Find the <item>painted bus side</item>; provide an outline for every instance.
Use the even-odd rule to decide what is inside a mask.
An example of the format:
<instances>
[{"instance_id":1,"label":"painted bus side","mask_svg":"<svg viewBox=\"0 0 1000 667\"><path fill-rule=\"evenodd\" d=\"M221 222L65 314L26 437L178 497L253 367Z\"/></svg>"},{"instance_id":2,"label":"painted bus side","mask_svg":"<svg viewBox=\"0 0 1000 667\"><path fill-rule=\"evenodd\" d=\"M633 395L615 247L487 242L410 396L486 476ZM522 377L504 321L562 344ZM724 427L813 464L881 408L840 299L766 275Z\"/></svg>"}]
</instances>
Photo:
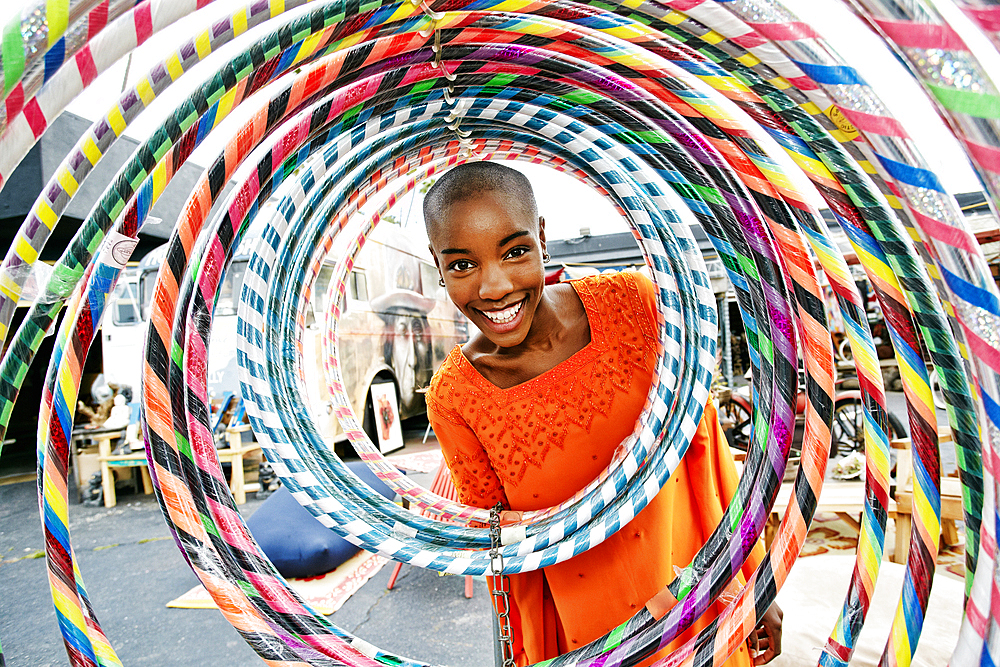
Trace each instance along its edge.
<instances>
[{"instance_id":1,"label":"painted bus side","mask_svg":"<svg viewBox=\"0 0 1000 667\"><path fill-rule=\"evenodd\" d=\"M364 420L372 382L390 380L395 383L401 419L424 413L426 409L422 391L452 348L468 339L468 324L438 284L438 274L421 239L394 225L379 226L360 255L350 275L338 330L343 379L358 418ZM108 382L132 386L137 393L140 377L142 348L153 287L165 254L165 245L152 251L124 273L115 291L110 317L105 317L102 338L105 377ZM327 306L327 289L335 267L327 262L321 269L312 290L302 342L303 368L307 405L324 439L336 440L340 434L323 371L322 346ZM210 397L240 392L236 348L237 304L249 256L237 255L227 272L217 300L210 344L208 382Z\"/></svg>"}]
</instances>

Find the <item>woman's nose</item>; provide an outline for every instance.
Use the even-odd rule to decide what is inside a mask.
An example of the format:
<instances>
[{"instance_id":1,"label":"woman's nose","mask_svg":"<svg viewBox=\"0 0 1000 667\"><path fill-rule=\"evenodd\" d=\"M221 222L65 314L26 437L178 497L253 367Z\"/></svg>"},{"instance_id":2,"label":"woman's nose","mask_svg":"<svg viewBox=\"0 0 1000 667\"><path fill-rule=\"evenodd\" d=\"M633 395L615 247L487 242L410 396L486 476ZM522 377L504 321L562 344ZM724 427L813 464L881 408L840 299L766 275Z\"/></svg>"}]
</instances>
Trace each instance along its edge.
<instances>
[{"instance_id":1,"label":"woman's nose","mask_svg":"<svg viewBox=\"0 0 1000 667\"><path fill-rule=\"evenodd\" d=\"M498 265L483 266L482 279L480 286L480 298L487 300L500 300L511 292L513 286L512 282L506 272Z\"/></svg>"}]
</instances>

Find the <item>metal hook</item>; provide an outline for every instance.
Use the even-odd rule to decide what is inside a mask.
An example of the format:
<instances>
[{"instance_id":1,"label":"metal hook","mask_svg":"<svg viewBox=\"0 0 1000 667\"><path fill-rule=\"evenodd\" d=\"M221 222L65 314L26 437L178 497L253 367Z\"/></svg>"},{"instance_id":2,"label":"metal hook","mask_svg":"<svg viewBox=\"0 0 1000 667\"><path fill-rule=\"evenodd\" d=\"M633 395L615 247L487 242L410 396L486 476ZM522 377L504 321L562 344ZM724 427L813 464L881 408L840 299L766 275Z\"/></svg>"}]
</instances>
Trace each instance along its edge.
<instances>
[{"instance_id":1,"label":"metal hook","mask_svg":"<svg viewBox=\"0 0 1000 667\"><path fill-rule=\"evenodd\" d=\"M450 124L446 126L450 129L461 139L465 139L471 136L471 131L462 130L458 122L454 124L452 125Z\"/></svg>"},{"instance_id":2,"label":"metal hook","mask_svg":"<svg viewBox=\"0 0 1000 667\"><path fill-rule=\"evenodd\" d=\"M439 69L441 70L442 74L447 81L453 82L457 79L457 75L448 71L442 64L438 64Z\"/></svg>"},{"instance_id":3,"label":"metal hook","mask_svg":"<svg viewBox=\"0 0 1000 667\"><path fill-rule=\"evenodd\" d=\"M461 157L470 158L477 155L477 151L475 149L475 141L466 136L465 137L459 136L459 142L460 146L459 150L459 154Z\"/></svg>"},{"instance_id":4,"label":"metal hook","mask_svg":"<svg viewBox=\"0 0 1000 667\"><path fill-rule=\"evenodd\" d=\"M431 48L435 56L432 66L439 69L447 80L452 83L457 78L455 74L449 72L443 65L441 60L442 56L442 52L440 30L435 31L435 38L434 43Z\"/></svg>"},{"instance_id":5,"label":"metal hook","mask_svg":"<svg viewBox=\"0 0 1000 667\"><path fill-rule=\"evenodd\" d=\"M431 47L432 53L434 54L433 67L441 68L442 49L441 44L441 36L440 31L435 27L434 41Z\"/></svg>"},{"instance_id":6,"label":"metal hook","mask_svg":"<svg viewBox=\"0 0 1000 667\"><path fill-rule=\"evenodd\" d=\"M445 123L446 127L456 133L460 140L467 139L473 132L460 129L460 124L463 117L457 107L450 110L446 118ZM454 102L452 96L455 92L450 86L444 90L446 100Z\"/></svg>"},{"instance_id":7,"label":"metal hook","mask_svg":"<svg viewBox=\"0 0 1000 667\"><path fill-rule=\"evenodd\" d=\"M420 9L427 17L436 22L440 20L444 17L444 13L438 12L431 9L426 0L408 0L415 7Z\"/></svg>"}]
</instances>

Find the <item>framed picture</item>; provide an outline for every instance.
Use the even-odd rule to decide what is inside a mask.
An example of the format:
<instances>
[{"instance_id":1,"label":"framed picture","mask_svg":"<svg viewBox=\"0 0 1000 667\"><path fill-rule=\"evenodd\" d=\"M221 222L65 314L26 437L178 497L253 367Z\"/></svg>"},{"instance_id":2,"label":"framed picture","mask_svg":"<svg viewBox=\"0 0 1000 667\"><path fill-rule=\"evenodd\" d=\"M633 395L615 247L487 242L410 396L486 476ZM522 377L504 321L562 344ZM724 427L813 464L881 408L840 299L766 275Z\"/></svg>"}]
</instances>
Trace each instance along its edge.
<instances>
[{"instance_id":1,"label":"framed picture","mask_svg":"<svg viewBox=\"0 0 1000 667\"><path fill-rule=\"evenodd\" d=\"M399 413L394 384L389 382L373 383L370 390L375 416L377 439L377 444L381 453L386 454L394 451L404 446Z\"/></svg>"}]
</instances>

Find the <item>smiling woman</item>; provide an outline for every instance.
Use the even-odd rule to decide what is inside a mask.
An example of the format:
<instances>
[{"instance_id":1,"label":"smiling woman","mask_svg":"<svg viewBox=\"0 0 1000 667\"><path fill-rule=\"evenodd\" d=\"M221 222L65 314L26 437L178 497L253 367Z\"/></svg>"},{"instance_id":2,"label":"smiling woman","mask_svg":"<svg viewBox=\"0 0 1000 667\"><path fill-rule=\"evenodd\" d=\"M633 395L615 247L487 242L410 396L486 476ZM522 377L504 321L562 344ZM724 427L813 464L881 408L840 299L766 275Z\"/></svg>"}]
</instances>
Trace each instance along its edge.
<instances>
[{"instance_id":1,"label":"smiling woman","mask_svg":"<svg viewBox=\"0 0 1000 667\"><path fill-rule=\"evenodd\" d=\"M429 192L424 205L431 250L453 303L478 327L482 335L474 337L463 350L479 371L496 385L506 388L540 375L571 356L590 341L584 308L568 284L545 289L544 270L545 235L544 220L538 214L528 179L514 169L486 162L468 164L442 177Z\"/></svg>"},{"instance_id":2,"label":"smiling woman","mask_svg":"<svg viewBox=\"0 0 1000 667\"><path fill-rule=\"evenodd\" d=\"M515 511L537 510L566 501L609 464L617 446L627 437L643 406L654 372L656 352L656 303L652 284L639 273L605 275L549 286L544 284L544 220L538 216L530 184L520 172L493 162L472 162L454 168L433 185L424 203L431 248L451 299L480 330L463 348L456 347L431 382L427 410L462 502L485 509L497 505ZM709 406L680 470L654 500L623 529L596 547L561 564L510 577L510 616L513 629L512 653L519 666L555 657L599 638L644 606L659 617L672 605L656 596L674 577L674 567L688 563L718 523L736 487L736 472L713 408ZM758 634L761 664L780 654L781 611L775 607L763 617ZM748 646L740 647L727 664L750 665ZM758 547L747 562L746 575L759 563L763 551ZM708 613L681 642L706 625L722 608Z\"/></svg>"}]
</instances>

